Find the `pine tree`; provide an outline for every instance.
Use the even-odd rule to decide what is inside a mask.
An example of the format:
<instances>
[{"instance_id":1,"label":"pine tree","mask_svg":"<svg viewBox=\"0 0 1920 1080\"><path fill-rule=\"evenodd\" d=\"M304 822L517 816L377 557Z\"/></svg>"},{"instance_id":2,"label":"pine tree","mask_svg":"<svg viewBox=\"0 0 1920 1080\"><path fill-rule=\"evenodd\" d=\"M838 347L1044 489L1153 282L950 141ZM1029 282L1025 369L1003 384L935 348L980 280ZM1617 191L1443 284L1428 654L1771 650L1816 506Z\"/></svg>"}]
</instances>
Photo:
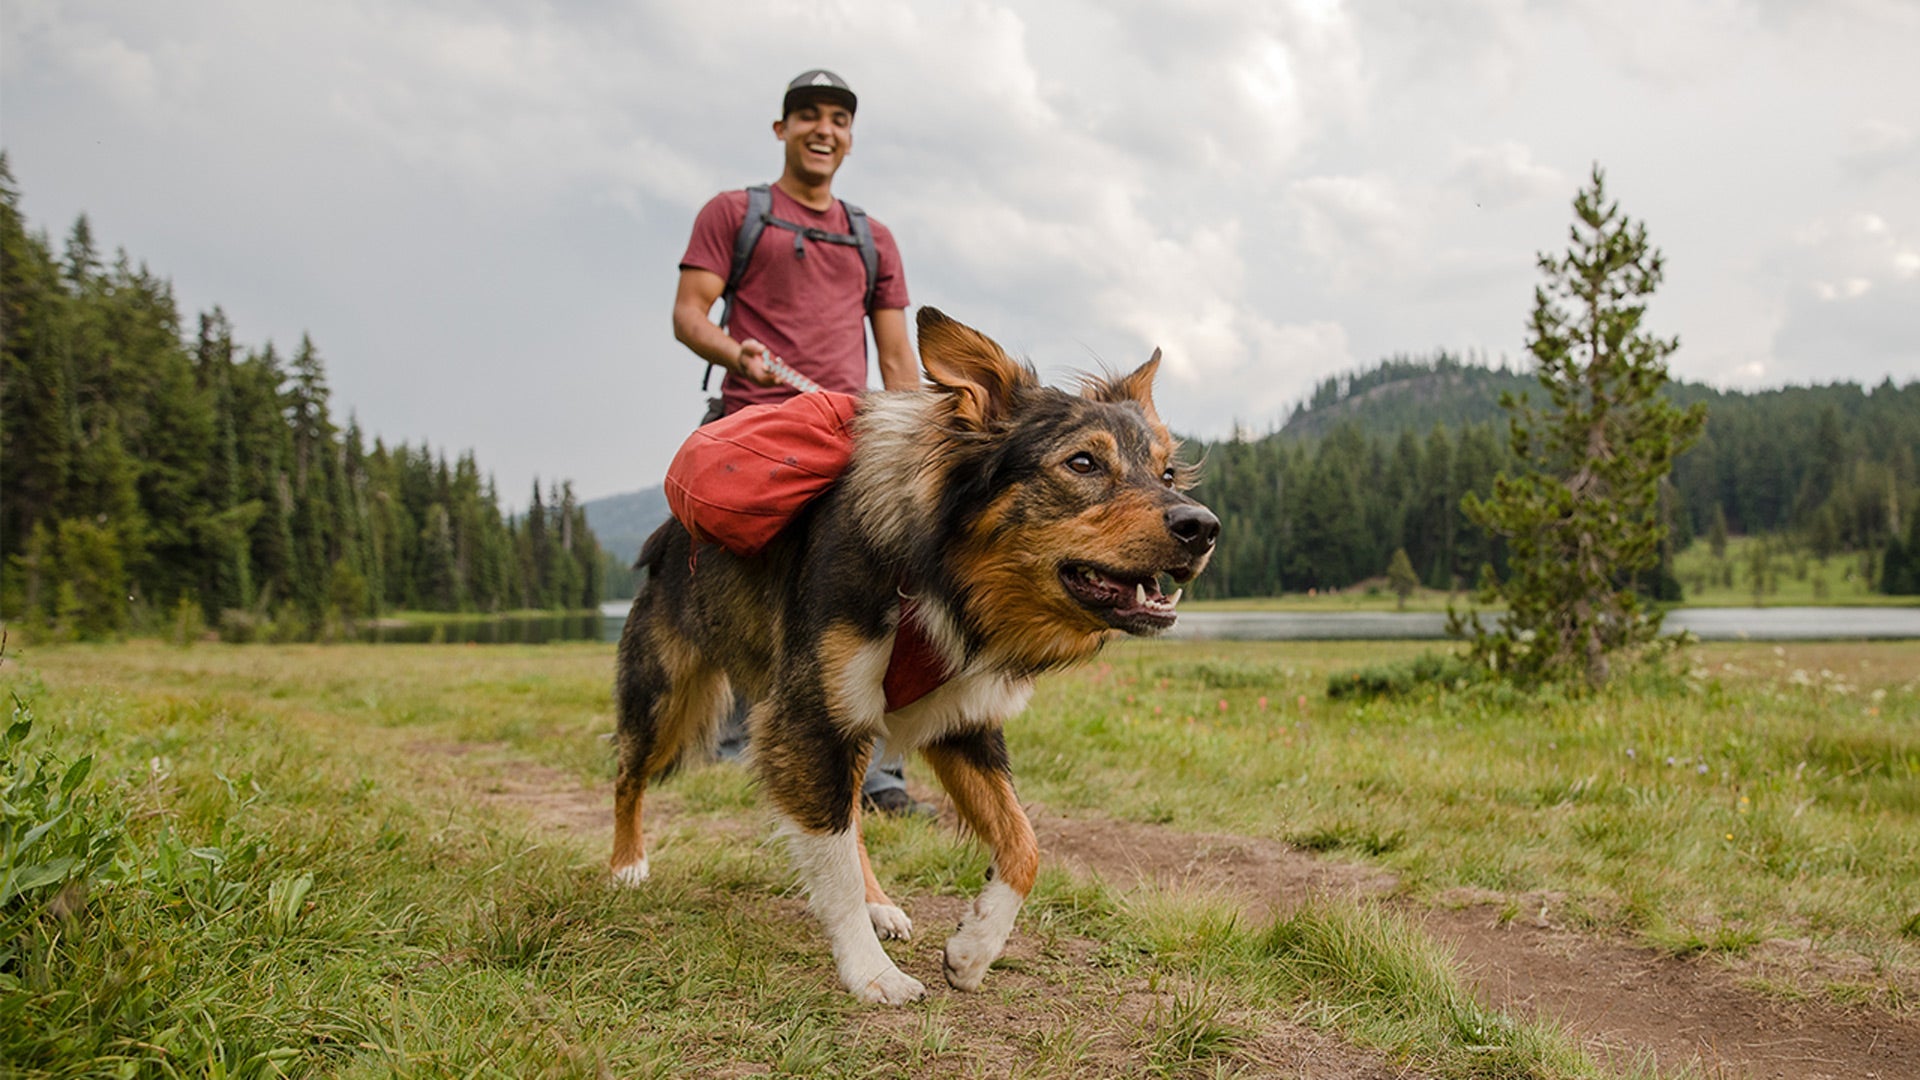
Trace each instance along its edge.
<instances>
[{"instance_id":1,"label":"pine tree","mask_svg":"<svg viewBox=\"0 0 1920 1080\"><path fill-rule=\"evenodd\" d=\"M44 237L29 233L18 205L19 198L5 153L0 151L0 551L9 556L23 555L36 526L45 523L49 529L67 488L78 427L67 330L69 306L61 270Z\"/></svg>"},{"instance_id":2,"label":"pine tree","mask_svg":"<svg viewBox=\"0 0 1920 1080\"><path fill-rule=\"evenodd\" d=\"M1469 494L1462 506L1469 518L1507 540L1510 572L1479 594L1481 602L1505 601L1507 617L1493 627L1454 615L1452 628L1471 637L1475 657L1520 681L1582 677L1594 687L1609 680L1611 653L1657 638L1660 615L1643 611L1633 588L1634 577L1657 563L1663 529L1657 513L1658 482L1671 471L1673 459L1696 439L1705 419L1704 405L1683 412L1660 392L1668 380L1666 361L1679 339L1653 337L1641 327L1646 303L1663 278L1663 257L1648 243L1645 226L1626 218L1607 196L1602 170L1594 166L1590 186L1576 194L1570 247L1562 257L1543 253L1537 262L1547 281L1536 289L1528 344L1552 406L1543 410L1504 395L1518 475L1500 474L1486 500Z\"/></svg>"},{"instance_id":3,"label":"pine tree","mask_svg":"<svg viewBox=\"0 0 1920 1080\"><path fill-rule=\"evenodd\" d=\"M1420 583L1405 548L1396 549L1387 569L1387 575L1389 586L1397 599L1397 605L1400 610L1405 609L1407 599L1416 591Z\"/></svg>"}]
</instances>

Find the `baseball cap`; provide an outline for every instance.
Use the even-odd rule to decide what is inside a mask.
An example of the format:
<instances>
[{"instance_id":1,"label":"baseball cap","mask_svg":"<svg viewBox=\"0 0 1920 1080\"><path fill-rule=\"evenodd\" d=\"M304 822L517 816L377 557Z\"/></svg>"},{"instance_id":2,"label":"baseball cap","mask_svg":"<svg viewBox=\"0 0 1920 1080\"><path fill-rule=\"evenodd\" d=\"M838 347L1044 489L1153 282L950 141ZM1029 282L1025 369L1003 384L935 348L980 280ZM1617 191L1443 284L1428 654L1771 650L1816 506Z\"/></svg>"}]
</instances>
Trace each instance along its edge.
<instances>
[{"instance_id":1,"label":"baseball cap","mask_svg":"<svg viewBox=\"0 0 1920 1080\"><path fill-rule=\"evenodd\" d=\"M788 85L783 101L782 117L789 114L799 107L811 101L824 99L843 105L851 112L857 110L857 98L842 78L827 69L811 69L795 77Z\"/></svg>"}]
</instances>

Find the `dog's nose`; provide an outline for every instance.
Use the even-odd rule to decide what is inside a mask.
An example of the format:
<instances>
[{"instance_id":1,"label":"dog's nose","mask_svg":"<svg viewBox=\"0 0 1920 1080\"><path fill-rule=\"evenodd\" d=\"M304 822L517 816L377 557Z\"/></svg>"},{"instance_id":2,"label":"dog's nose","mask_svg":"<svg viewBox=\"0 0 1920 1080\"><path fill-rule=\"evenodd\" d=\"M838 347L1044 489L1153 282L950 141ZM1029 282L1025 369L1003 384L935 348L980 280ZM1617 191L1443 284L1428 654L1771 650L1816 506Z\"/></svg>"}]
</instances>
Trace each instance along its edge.
<instances>
[{"instance_id":1,"label":"dog's nose","mask_svg":"<svg viewBox=\"0 0 1920 1080\"><path fill-rule=\"evenodd\" d=\"M1165 514L1166 526L1171 534L1195 557L1205 556L1213 549L1220 531L1220 524L1216 516L1204 507L1197 504L1189 503L1171 507Z\"/></svg>"}]
</instances>

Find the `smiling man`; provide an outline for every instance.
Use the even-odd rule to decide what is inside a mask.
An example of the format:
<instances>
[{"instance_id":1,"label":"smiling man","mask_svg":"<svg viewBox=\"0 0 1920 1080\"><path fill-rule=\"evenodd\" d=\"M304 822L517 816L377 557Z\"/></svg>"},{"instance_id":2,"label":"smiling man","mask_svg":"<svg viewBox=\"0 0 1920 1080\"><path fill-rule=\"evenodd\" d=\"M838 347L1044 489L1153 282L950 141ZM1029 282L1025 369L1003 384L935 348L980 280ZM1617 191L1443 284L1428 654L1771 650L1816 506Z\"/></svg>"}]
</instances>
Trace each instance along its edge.
<instances>
[{"instance_id":1,"label":"smiling man","mask_svg":"<svg viewBox=\"0 0 1920 1080\"><path fill-rule=\"evenodd\" d=\"M719 397L710 402L708 421L753 404L775 403L796 393L795 379L775 375L782 365L822 389L857 394L868 387L866 328L870 321L882 384L890 390L919 386L919 363L909 339L905 312L909 297L898 251L889 229L833 195L832 182L852 148L857 97L836 73L816 68L794 78L785 91L781 117L771 128L783 147L783 171L773 184L718 194L701 209L682 260L673 313L674 336L700 358L726 371ZM907 795L898 758L877 745L862 791L868 808L893 813L931 811ZM743 701L721 731L723 757L736 755L745 739ZM727 297L720 326L708 319L715 300Z\"/></svg>"},{"instance_id":2,"label":"smiling man","mask_svg":"<svg viewBox=\"0 0 1920 1080\"><path fill-rule=\"evenodd\" d=\"M867 387L866 323L871 322L882 384L890 390L918 385L918 362L909 340L905 312L909 297L897 247L889 229L833 196L832 184L852 146L856 96L837 74L817 68L795 77L785 92L782 117L771 126L785 153L780 178L764 190L765 209L756 206L753 189L722 192L701 209L682 261L673 317L675 337L702 359L725 370L719 415L753 404L776 402L797 392L777 379L768 363L776 358L825 389L857 394ZM725 293L734 281L722 326L708 320L713 303ZM758 210L757 239L742 233L751 207ZM753 242L744 259L736 258L742 239ZM859 219L864 219L871 240L862 240Z\"/></svg>"}]
</instances>

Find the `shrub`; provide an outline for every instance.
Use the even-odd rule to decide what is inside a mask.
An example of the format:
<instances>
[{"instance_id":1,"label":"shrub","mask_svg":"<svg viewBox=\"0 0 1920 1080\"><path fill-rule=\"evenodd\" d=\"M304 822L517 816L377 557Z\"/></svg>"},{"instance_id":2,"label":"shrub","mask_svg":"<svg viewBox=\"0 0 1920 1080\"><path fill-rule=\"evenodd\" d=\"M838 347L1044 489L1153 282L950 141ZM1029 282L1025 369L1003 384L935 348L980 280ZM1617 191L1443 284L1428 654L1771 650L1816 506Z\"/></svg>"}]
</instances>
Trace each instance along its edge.
<instances>
[{"instance_id":1,"label":"shrub","mask_svg":"<svg viewBox=\"0 0 1920 1080\"><path fill-rule=\"evenodd\" d=\"M170 637L171 643L184 648L193 645L203 637L207 629L204 613L199 602L183 592L175 605Z\"/></svg>"},{"instance_id":2,"label":"shrub","mask_svg":"<svg viewBox=\"0 0 1920 1080\"><path fill-rule=\"evenodd\" d=\"M1338 699L1346 698L1363 699L1406 696L1422 689L1457 690L1485 679L1484 672L1461 657L1453 654L1424 653L1408 661L1337 671L1329 676L1327 692L1329 698Z\"/></svg>"},{"instance_id":3,"label":"shrub","mask_svg":"<svg viewBox=\"0 0 1920 1080\"><path fill-rule=\"evenodd\" d=\"M28 705L15 695L12 721L0 743L0 971L11 966L13 948L25 923L48 911L67 913L77 909L91 884L113 863L122 846L123 817L81 788L94 763L90 754L64 766L50 750L29 750L34 721Z\"/></svg>"},{"instance_id":4,"label":"shrub","mask_svg":"<svg viewBox=\"0 0 1920 1080\"><path fill-rule=\"evenodd\" d=\"M262 623L261 618L249 610L237 608L228 608L221 611L218 628L219 635L222 641L235 644L246 644L260 639Z\"/></svg>"}]
</instances>

